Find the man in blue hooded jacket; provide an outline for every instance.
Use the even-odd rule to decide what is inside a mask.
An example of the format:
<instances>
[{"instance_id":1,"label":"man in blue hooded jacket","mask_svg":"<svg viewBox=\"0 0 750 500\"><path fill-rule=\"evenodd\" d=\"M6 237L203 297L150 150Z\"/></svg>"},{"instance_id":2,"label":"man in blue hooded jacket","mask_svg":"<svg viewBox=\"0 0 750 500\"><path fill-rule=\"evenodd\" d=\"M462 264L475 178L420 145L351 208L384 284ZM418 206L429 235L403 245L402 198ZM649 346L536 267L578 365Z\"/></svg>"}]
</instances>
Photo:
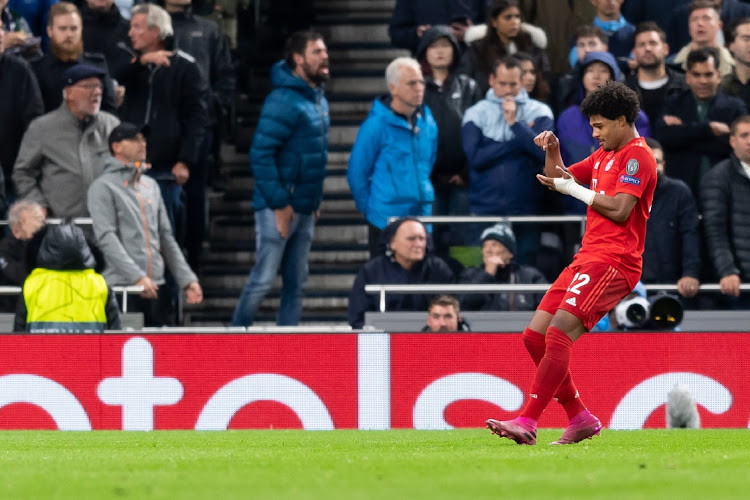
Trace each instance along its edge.
<instances>
[{"instance_id":1,"label":"man in blue hooded jacket","mask_svg":"<svg viewBox=\"0 0 750 500\"><path fill-rule=\"evenodd\" d=\"M277 320L278 325L298 325L301 316L302 298L308 275L308 256L312 240L314 224L322 198L327 159L329 120L328 105L322 85L329 77L329 65L327 48L320 34L308 30L293 33L287 42L285 59L275 64L271 71L271 81L274 88L265 101L250 151L250 161L255 181L252 205L254 210L256 238L255 264L244 287L233 315L232 323L236 326L248 326L252 324L261 302L270 289L275 277L281 268L282 281L281 302Z\"/></svg>"}]
</instances>

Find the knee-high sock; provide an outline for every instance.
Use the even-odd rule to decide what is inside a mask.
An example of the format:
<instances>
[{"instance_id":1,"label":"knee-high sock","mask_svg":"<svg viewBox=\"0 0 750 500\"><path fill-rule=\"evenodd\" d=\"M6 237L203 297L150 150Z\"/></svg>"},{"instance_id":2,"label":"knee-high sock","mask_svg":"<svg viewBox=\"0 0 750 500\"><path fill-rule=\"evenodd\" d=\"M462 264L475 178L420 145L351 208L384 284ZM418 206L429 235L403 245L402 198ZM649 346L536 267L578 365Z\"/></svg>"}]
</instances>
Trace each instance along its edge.
<instances>
[{"instance_id":1,"label":"knee-high sock","mask_svg":"<svg viewBox=\"0 0 750 500\"><path fill-rule=\"evenodd\" d=\"M578 390L573 382L569 369L565 378L559 388L554 397L563 407L569 420L587 408L578 395ZM545 336L527 327L522 334L522 340L534 363L537 367L544 356L546 348Z\"/></svg>"},{"instance_id":2,"label":"knee-high sock","mask_svg":"<svg viewBox=\"0 0 750 500\"><path fill-rule=\"evenodd\" d=\"M535 420L539 418L568 374L573 342L563 331L555 327L549 327L546 336L546 346L545 353L537 369L531 389L530 398L521 412L521 416Z\"/></svg>"}]
</instances>

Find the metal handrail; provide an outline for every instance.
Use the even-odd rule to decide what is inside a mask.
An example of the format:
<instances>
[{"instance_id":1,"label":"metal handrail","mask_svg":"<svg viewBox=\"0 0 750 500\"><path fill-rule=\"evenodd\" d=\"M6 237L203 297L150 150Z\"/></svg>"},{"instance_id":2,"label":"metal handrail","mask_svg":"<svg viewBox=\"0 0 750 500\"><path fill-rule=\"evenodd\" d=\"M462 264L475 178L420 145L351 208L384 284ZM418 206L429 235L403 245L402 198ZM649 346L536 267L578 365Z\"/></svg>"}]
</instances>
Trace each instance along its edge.
<instances>
[{"instance_id":1,"label":"metal handrail","mask_svg":"<svg viewBox=\"0 0 750 500\"><path fill-rule=\"evenodd\" d=\"M111 287L114 292L123 294L122 309L122 313L127 313L127 296L131 293L142 293L145 287L138 285L133 285L131 286L113 286ZM16 286L0 286L0 295L16 295L22 293L22 287Z\"/></svg>"},{"instance_id":2,"label":"metal handrail","mask_svg":"<svg viewBox=\"0 0 750 500\"><path fill-rule=\"evenodd\" d=\"M467 294L490 293L521 292L546 292L552 284L440 284L418 285L378 284L367 284L364 291L369 294L379 294L379 309L381 313L386 311L385 297L388 292L403 294L440 293L456 293ZM677 291L677 284L650 284L645 286L647 291ZM720 285L716 284L701 284L698 290L704 292L721 292ZM750 291L750 284L740 284L740 291Z\"/></svg>"},{"instance_id":3,"label":"metal handrail","mask_svg":"<svg viewBox=\"0 0 750 500\"><path fill-rule=\"evenodd\" d=\"M57 225L69 222L75 225L84 226L88 226L93 225L93 220L89 217L78 217L68 220L60 218L49 218L45 219L45 223L49 224L53 224ZM0 226L6 226L9 224L8 220L0 220Z\"/></svg>"},{"instance_id":4,"label":"metal handrail","mask_svg":"<svg viewBox=\"0 0 750 500\"><path fill-rule=\"evenodd\" d=\"M526 215L524 216L415 216L416 219L425 224L458 224L481 223L520 223L524 224L551 223L576 223L580 224L580 235L584 234L587 219L585 215L542 216L534 215ZM398 219L401 217L388 217L388 224Z\"/></svg>"}]
</instances>

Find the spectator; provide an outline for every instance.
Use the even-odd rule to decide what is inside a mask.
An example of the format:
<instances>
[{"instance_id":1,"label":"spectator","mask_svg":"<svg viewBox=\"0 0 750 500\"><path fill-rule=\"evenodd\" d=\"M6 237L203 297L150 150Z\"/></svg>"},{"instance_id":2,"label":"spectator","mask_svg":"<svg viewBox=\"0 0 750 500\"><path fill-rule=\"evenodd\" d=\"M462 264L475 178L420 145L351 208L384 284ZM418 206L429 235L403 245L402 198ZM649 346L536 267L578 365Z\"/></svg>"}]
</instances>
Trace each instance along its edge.
<instances>
[{"instance_id":1,"label":"spectator","mask_svg":"<svg viewBox=\"0 0 750 500\"><path fill-rule=\"evenodd\" d=\"M745 105L739 98L728 96L718 89L720 78L718 56L715 48L708 47L689 52L686 62L689 68L685 78L689 89L669 96L664 104L663 113L657 124L655 135L664 147L667 174L671 177L680 179L687 183L697 200L700 178L717 162L725 158L730 152L728 137L730 132L729 124L739 117L747 113Z\"/></svg>"},{"instance_id":2,"label":"spectator","mask_svg":"<svg viewBox=\"0 0 750 500\"><path fill-rule=\"evenodd\" d=\"M410 50L412 53L416 52L424 32L434 25L449 25L453 34L459 42L463 42L465 32L477 19L480 2L476 1L446 0L396 0L389 28L389 36L394 47Z\"/></svg>"},{"instance_id":3,"label":"spectator","mask_svg":"<svg viewBox=\"0 0 750 500\"><path fill-rule=\"evenodd\" d=\"M470 331L469 325L460 315L460 309L459 302L455 297L448 295L440 295L431 300L428 310L426 325L422 328L421 332L449 332Z\"/></svg>"},{"instance_id":4,"label":"spectator","mask_svg":"<svg viewBox=\"0 0 750 500\"><path fill-rule=\"evenodd\" d=\"M166 10L170 13L174 30L175 46L193 56L205 79L208 90L208 120L197 161L193 167L185 188L187 195L186 215L191 224L186 236L186 246L188 261L193 268L198 268L204 239L206 219L206 188L209 176L210 162L209 158L212 152L217 165L220 161L220 146L223 136L221 131L226 128L225 122L230 120L235 80L229 47L215 22L195 15L192 10L192 0L165 0Z\"/></svg>"},{"instance_id":5,"label":"spectator","mask_svg":"<svg viewBox=\"0 0 750 500\"><path fill-rule=\"evenodd\" d=\"M102 105L102 110L115 114L118 106L116 92L122 93L122 88L117 92L109 75L107 62L103 54L99 53L84 52L81 17L77 7L71 3L63 1L53 5L50 9L47 31L50 41L49 52L30 62L38 80L45 106L45 111L49 112L59 107L62 101L63 73L68 69L77 64L85 64L102 69L102 82L103 86Z\"/></svg>"},{"instance_id":6,"label":"spectator","mask_svg":"<svg viewBox=\"0 0 750 500\"><path fill-rule=\"evenodd\" d=\"M645 22L637 25L633 52L634 60L637 66L625 79L625 83L638 94L641 110L647 115L651 128L654 129L661 112L665 99L674 92L687 89L684 75L667 67L665 63L669 50L664 32L659 26L652 22Z\"/></svg>"},{"instance_id":7,"label":"spectator","mask_svg":"<svg viewBox=\"0 0 750 500\"><path fill-rule=\"evenodd\" d=\"M349 297L348 312L349 324L354 328L364 327L365 311L378 311L379 297L365 292L365 284L432 284L449 283L453 281L453 274L447 264L439 258L427 252L427 233L423 224L413 217L404 217L389 224L381 233L381 250L378 255L369 260L358 273ZM426 311L432 294L410 294L406 295L386 294L386 311Z\"/></svg>"},{"instance_id":8,"label":"spectator","mask_svg":"<svg viewBox=\"0 0 750 500\"><path fill-rule=\"evenodd\" d=\"M741 19L734 24L729 31L727 40L729 49L733 56L735 63L732 72L728 75L724 76L720 85L720 89L727 94L738 97L744 101L746 106L750 106L750 84L747 83L750 79L750 17L746 17Z\"/></svg>"},{"instance_id":9,"label":"spectator","mask_svg":"<svg viewBox=\"0 0 750 500\"><path fill-rule=\"evenodd\" d=\"M48 40L45 28L48 23L48 14L50 7L58 2L58 0L8 0L8 7L22 17L23 17L30 27L30 33L43 39L42 49L46 50Z\"/></svg>"},{"instance_id":10,"label":"spectator","mask_svg":"<svg viewBox=\"0 0 750 500\"><path fill-rule=\"evenodd\" d=\"M493 0L487 12L487 20L485 24L473 28L467 35L467 41L471 45L463 54L457 71L473 78L479 85L484 94L490 87L489 78L493 65L496 60L520 51L531 54L534 58L535 64L544 75L548 75L550 66L549 60L544 49L547 45L547 40L543 30L531 25L521 22L521 12L517 0Z\"/></svg>"},{"instance_id":11,"label":"spectator","mask_svg":"<svg viewBox=\"0 0 750 500\"><path fill-rule=\"evenodd\" d=\"M695 201L688 186L682 181L671 178L665 174L664 152L658 141L647 137L646 141L654 154L657 170L657 181L651 211L651 216L648 222L643 257L643 268L641 281L645 283L677 283L678 293L684 298L689 299L695 297L699 289L699 278L701 269L700 244L698 229L699 217Z\"/></svg>"},{"instance_id":12,"label":"spectator","mask_svg":"<svg viewBox=\"0 0 750 500\"><path fill-rule=\"evenodd\" d=\"M602 29L608 38L608 50L617 58L629 58L633 46L635 31L635 27L625 19L621 12L621 8L624 0L590 0L597 10L597 14L592 24ZM573 47L570 52L569 57L569 61L572 68L579 61L577 48Z\"/></svg>"},{"instance_id":13,"label":"spectator","mask_svg":"<svg viewBox=\"0 0 750 500\"><path fill-rule=\"evenodd\" d=\"M82 38L84 50L90 53L100 53L104 55L112 78L119 80L130 64L131 53L122 46L128 47L131 43L128 37L129 21L122 16L114 0L85 0L81 5L80 11L83 29Z\"/></svg>"},{"instance_id":14,"label":"spectator","mask_svg":"<svg viewBox=\"0 0 750 500\"><path fill-rule=\"evenodd\" d=\"M750 226L747 222L750 215L750 116L745 115L734 121L729 139L733 151L730 157L715 165L703 178L700 185L700 193L703 210L703 222L710 258L719 277L721 293L728 297L732 308L747 309L750 305L747 294L741 294L739 288L742 282L750 282Z\"/></svg>"},{"instance_id":15,"label":"spectator","mask_svg":"<svg viewBox=\"0 0 750 500\"><path fill-rule=\"evenodd\" d=\"M605 32L600 28L592 24L577 27L574 47L577 55L577 61L566 74L561 77L558 82L557 97L555 101L555 110L556 114L562 111L572 104L575 104L575 92L578 86L580 79L581 72L580 65L588 53L593 52L608 52L608 38Z\"/></svg>"},{"instance_id":16,"label":"spectator","mask_svg":"<svg viewBox=\"0 0 750 500\"><path fill-rule=\"evenodd\" d=\"M469 194L470 210L472 214L484 216L505 215L531 215L540 213L545 191L533 175L539 171L544 152L534 145L533 139L537 134L553 125L551 109L546 105L530 98L521 85L521 70L519 62L510 56L497 61L490 78L491 88L484 99L467 111L464 117L462 131L463 146L469 166ZM534 228L523 227L517 230L519 263L533 262L538 246L539 231Z\"/></svg>"},{"instance_id":17,"label":"spectator","mask_svg":"<svg viewBox=\"0 0 750 500\"><path fill-rule=\"evenodd\" d=\"M0 142L3 146L0 150L0 173L4 178L4 182L0 183L0 208L3 214L6 207L6 194L12 195L13 191L12 180L12 172L23 135L31 121L43 113L43 105L41 95L36 78L28 63L17 57L7 53L4 49L8 36L0 25L0 94L3 98L0 102Z\"/></svg>"},{"instance_id":18,"label":"spectator","mask_svg":"<svg viewBox=\"0 0 750 500\"><path fill-rule=\"evenodd\" d=\"M386 75L389 95L375 100L369 115L360 128L353 146L348 164L347 179L357 208L366 218L369 224L369 245L371 257L375 256L382 229L386 227L389 217L429 215L435 198L430 176L436 160L438 129L431 112L423 103L425 84L420 66L416 60L408 58L397 58L387 66Z\"/></svg>"},{"instance_id":19,"label":"spectator","mask_svg":"<svg viewBox=\"0 0 750 500\"><path fill-rule=\"evenodd\" d=\"M436 161L432 170L431 179L435 192L434 215L446 215L457 216L469 214L468 195L468 170L461 144L461 121L466 110L483 98L476 82L467 76L456 74L455 69L458 63L459 49L458 43L448 26L434 26L424 33L417 51L417 57L426 69L424 104L429 107L438 128L438 147ZM466 238L461 225L450 227L442 223L434 228L433 238L436 253L442 257L447 256L449 247L453 245L461 246L466 244Z\"/></svg>"},{"instance_id":20,"label":"spectator","mask_svg":"<svg viewBox=\"0 0 750 500\"><path fill-rule=\"evenodd\" d=\"M93 182L87 194L88 207L92 216L94 233L99 246L105 255L105 267L103 275L109 284L126 286L135 285L145 287L140 297L130 298L130 309L143 313L145 326L174 325L174 311L171 305L171 294L165 290L165 264L181 290L185 290L188 304L201 303L202 291L197 277L187 264L172 233L162 197L156 181L142 174L150 167L146 162L146 140L140 128L130 123L122 123L109 135L109 146L113 156L105 161L103 174Z\"/></svg>"},{"instance_id":21,"label":"spectator","mask_svg":"<svg viewBox=\"0 0 750 500\"><path fill-rule=\"evenodd\" d=\"M233 326L248 326L253 323L261 302L268 292L280 269L282 278L281 302L277 323L281 325L298 325L301 315L302 301L308 274L308 255L323 193L323 182L326 174L329 122L328 105L322 85L329 77L329 59L326 45L320 34L310 31L293 33L287 42L285 60L277 62L271 70L271 80L274 87L264 103L250 152L250 161L255 179L253 202L256 237L255 264L243 289L233 315Z\"/></svg>"},{"instance_id":22,"label":"spectator","mask_svg":"<svg viewBox=\"0 0 750 500\"><path fill-rule=\"evenodd\" d=\"M690 42L682 47L671 59L674 63L682 65L684 71L689 72L687 58L690 52L702 48L713 48L717 50L720 73L722 77L731 73L734 61L730 52L718 40L722 27L719 8L713 0L697 0L690 4L688 21L690 37Z\"/></svg>"},{"instance_id":23,"label":"spectator","mask_svg":"<svg viewBox=\"0 0 750 500\"><path fill-rule=\"evenodd\" d=\"M13 203L8 212L8 224L11 232L0 240L0 285L7 286L22 286L28 274L26 258L27 243L45 224L45 217L44 210L38 203L23 200ZM14 312L17 298L3 295L0 299L0 310L7 312Z\"/></svg>"},{"instance_id":24,"label":"spectator","mask_svg":"<svg viewBox=\"0 0 750 500\"><path fill-rule=\"evenodd\" d=\"M668 40L670 45L674 47L680 47L686 44L690 41L691 37L689 29L689 16L691 12L692 2L689 0L672 0L673 3L677 4L670 9L668 5L663 5L662 2L651 2L654 8L659 9L672 18L670 24L665 24L659 23L665 30L668 34ZM720 20L725 27L730 26L733 21L750 16L750 6L743 1L737 0L712 0L720 14ZM717 41L723 40L723 33L720 31L717 35ZM625 3L629 3L633 0L629 0Z\"/></svg>"},{"instance_id":25,"label":"spectator","mask_svg":"<svg viewBox=\"0 0 750 500\"><path fill-rule=\"evenodd\" d=\"M32 121L23 137L13 172L13 179L18 197L35 201L46 208L48 216L64 218L89 216L84 196L91 182L100 175L104 158L107 154L107 136L120 122L115 116L100 110L102 95L102 79L104 72L99 68L83 64L76 64L64 72L63 104L56 109Z\"/></svg>"},{"instance_id":26,"label":"spectator","mask_svg":"<svg viewBox=\"0 0 750 500\"><path fill-rule=\"evenodd\" d=\"M547 104L551 90L549 83L544 78L540 70L536 65L535 59L530 54L523 52L518 52L513 56L520 61L522 70L521 83L523 87L527 92L531 98L538 100Z\"/></svg>"},{"instance_id":27,"label":"spectator","mask_svg":"<svg viewBox=\"0 0 750 500\"><path fill-rule=\"evenodd\" d=\"M38 56L40 52L40 44L41 38L33 36L31 29L28 23L15 9L11 9L8 5L8 0L0 0L0 30L5 31L4 50L8 53L21 57L30 58Z\"/></svg>"},{"instance_id":28,"label":"spectator","mask_svg":"<svg viewBox=\"0 0 750 500\"><path fill-rule=\"evenodd\" d=\"M457 282L469 284L497 284L501 285L516 284L543 284L548 283L540 271L532 267L518 264L514 259L516 251L516 241L515 236L510 226L500 223L486 229L481 236L481 241L483 262L482 266L464 269ZM503 292L494 294L466 294L461 300L462 307L466 310L479 311L530 311L535 310L545 293L511 292Z\"/></svg>"},{"instance_id":29,"label":"spectator","mask_svg":"<svg viewBox=\"0 0 750 500\"><path fill-rule=\"evenodd\" d=\"M206 84L193 57L181 51L171 51L173 31L170 15L163 9L153 4L140 4L133 7L129 35L135 54L126 72L122 77L127 93L120 114L123 120L135 124L148 124L151 131L148 146L148 158L153 167L148 172L159 184L172 228L179 242L183 241L185 226L185 211L182 199L182 187L188 180L199 158L199 149L204 137L207 121Z\"/></svg>"},{"instance_id":30,"label":"spectator","mask_svg":"<svg viewBox=\"0 0 750 500\"><path fill-rule=\"evenodd\" d=\"M14 324L14 332L44 333L102 333L105 329L114 330L121 329L118 306L113 292L104 279L95 269L98 263L80 228L71 224L46 226L36 233L30 244L38 249L32 256L30 265L31 271L23 286L22 296L18 303Z\"/></svg>"}]
</instances>

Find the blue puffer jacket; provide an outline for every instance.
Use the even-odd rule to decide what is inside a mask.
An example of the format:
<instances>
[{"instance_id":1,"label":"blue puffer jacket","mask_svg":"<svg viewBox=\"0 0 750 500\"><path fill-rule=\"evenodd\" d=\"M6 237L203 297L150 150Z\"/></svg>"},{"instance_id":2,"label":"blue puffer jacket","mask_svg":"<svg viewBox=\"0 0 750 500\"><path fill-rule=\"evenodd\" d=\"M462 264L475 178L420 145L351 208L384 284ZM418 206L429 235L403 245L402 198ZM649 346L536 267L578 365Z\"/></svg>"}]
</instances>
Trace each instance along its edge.
<instances>
[{"instance_id":1,"label":"blue puffer jacket","mask_svg":"<svg viewBox=\"0 0 750 500\"><path fill-rule=\"evenodd\" d=\"M303 80L293 74L291 69L285 61L279 61L271 69L271 81L274 89L265 100L250 151L250 163L255 179L255 186L252 205L256 211L268 208L277 209L291 205L297 213L309 214L317 210L321 202L327 161L329 118L328 103L320 87L312 88Z\"/></svg>"},{"instance_id":2,"label":"blue puffer jacket","mask_svg":"<svg viewBox=\"0 0 750 500\"><path fill-rule=\"evenodd\" d=\"M347 173L347 178L356 206L372 225L382 229L386 226L389 217L430 215L435 192L429 177L436 159L438 129L429 109L425 106L418 112L415 129L411 128L404 117L396 115L383 100L376 99L368 117L361 126L351 152Z\"/></svg>"},{"instance_id":3,"label":"blue puffer jacket","mask_svg":"<svg viewBox=\"0 0 750 500\"><path fill-rule=\"evenodd\" d=\"M529 97L523 88L515 98L517 106L517 122L511 127L505 121L502 109L503 98L496 97L493 90L489 88L486 98L467 110L464 116L462 130L463 145L470 171L469 193L471 213L479 215L531 215L539 213L545 190L534 175L542 172L544 163L544 152L533 143L534 136L545 130L551 130L553 125L552 110L546 105Z\"/></svg>"}]
</instances>

